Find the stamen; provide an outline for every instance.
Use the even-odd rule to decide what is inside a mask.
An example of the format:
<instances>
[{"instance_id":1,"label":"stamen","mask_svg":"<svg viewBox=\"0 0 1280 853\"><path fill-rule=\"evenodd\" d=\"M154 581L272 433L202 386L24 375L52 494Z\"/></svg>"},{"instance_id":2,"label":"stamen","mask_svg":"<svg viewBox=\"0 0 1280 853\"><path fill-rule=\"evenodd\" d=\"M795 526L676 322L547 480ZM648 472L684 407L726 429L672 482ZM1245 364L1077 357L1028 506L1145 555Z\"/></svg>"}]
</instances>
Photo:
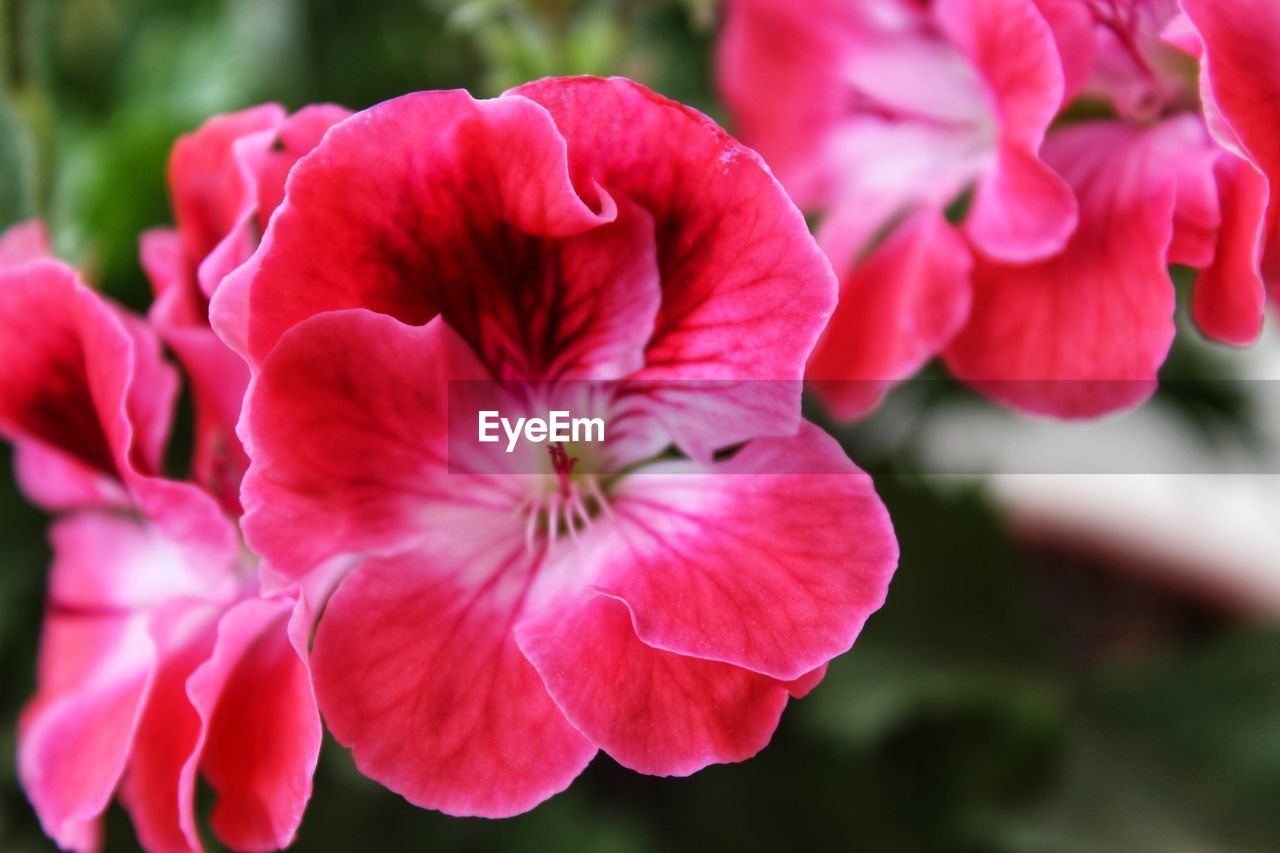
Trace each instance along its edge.
<instances>
[{"instance_id":1,"label":"stamen","mask_svg":"<svg viewBox=\"0 0 1280 853\"><path fill-rule=\"evenodd\" d=\"M579 460L575 457L569 457L563 446L558 443L552 443L548 449L551 457L553 470L557 475L562 496L568 497L570 493L572 472L574 467Z\"/></svg>"}]
</instances>

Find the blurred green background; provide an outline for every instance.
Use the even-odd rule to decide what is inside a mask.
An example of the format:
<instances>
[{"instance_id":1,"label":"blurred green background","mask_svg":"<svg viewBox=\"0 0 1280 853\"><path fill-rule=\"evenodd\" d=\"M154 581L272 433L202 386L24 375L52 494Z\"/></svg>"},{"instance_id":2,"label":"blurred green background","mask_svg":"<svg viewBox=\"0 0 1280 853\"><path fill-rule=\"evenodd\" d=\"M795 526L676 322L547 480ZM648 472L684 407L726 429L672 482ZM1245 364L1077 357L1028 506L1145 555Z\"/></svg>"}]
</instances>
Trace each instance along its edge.
<instances>
[{"instance_id":1,"label":"blurred green background","mask_svg":"<svg viewBox=\"0 0 1280 853\"><path fill-rule=\"evenodd\" d=\"M1010 537L982 488L914 476L909 446L877 461L878 484L899 529L903 559L887 605L814 695L790 707L771 746L755 760L673 781L638 776L600 757L570 790L525 816L500 822L452 819L414 808L356 773L344 751L328 744L297 850L391 849L613 851L803 849L922 850L1280 850L1280 631L1064 548L1032 547ZM716 9L713 0L558 2L403 0L355 3L344 0L0 0L0 226L39 214L48 220L58 250L115 298L142 310L149 295L135 256L138 232L170 220L164 185L165 157L174 137L212 113L273 99L292 107L319 100L360 108L413 89L465 87L482 96L548 73L624 73L724 121L709 78ZM31 684L48 554L42 517L24 503L12 484L6 456L0 478L0 852L49 849L13 775L14 724ZM1187 395L1184 383L1170 413L1250 431L1247 413L1228 395ZM135 848L127 818L115 806L108 820L108 850ZM855 460L867 454L857 429L840 432ZM1194 375L1197 355L1179 352L1174 363ZM930 406L952 405L945 390Z\"/></svg>"}]
</instances>

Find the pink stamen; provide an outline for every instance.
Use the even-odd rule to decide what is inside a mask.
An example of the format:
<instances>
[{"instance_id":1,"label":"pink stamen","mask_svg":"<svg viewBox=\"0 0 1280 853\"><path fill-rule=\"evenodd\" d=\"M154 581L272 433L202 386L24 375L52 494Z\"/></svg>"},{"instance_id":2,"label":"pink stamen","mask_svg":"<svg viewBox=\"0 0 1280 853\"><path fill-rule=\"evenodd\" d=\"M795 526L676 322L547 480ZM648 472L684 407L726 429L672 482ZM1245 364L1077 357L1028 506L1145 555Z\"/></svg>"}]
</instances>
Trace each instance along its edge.
<instances>
[{"instance_id":1,"label":"pink stamen","mask_svg":"<svg viewBox=\"0 0 1280 853\"><path fill-rule=\"evenodd\" d=\"M578 461L577 457L570 457L561 445L557 443L552 443L549 448L553 469L559 481L561 495L566 497L570 495L571 487L570 483L573 469Z\"/></svg>"}]
</instances>

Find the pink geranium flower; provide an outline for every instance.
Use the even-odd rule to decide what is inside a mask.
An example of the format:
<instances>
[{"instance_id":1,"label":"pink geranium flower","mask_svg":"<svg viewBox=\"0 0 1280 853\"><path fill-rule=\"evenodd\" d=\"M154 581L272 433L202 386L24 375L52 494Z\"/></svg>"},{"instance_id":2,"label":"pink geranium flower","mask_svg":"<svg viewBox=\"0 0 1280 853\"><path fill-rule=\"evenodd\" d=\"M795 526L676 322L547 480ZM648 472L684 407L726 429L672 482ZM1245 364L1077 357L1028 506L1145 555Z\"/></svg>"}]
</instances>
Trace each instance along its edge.
<instances>
[{"instance_id":1,"label":"pink geranium flower","mask_svg":"<svg viewBox=\"0 0 1280 853\"><path fill-rule=\"evenodd\" d=\"M15 444L15 470L30 499L58 515L51 534L54 556L38 670L38 690L19 721L19 775L47 833L63 847L87 851L100 847L100 817L116 791L132 816L141 844L149 850L199 850L194 805L198 774L218 793L211 828L224 843L239 849L270 849L290 843L307 800L322 735L307 665L308 612L293 592L260 598L256 561L241 545L235 521L197 484L166 479L161 470L178 385L176 373L162 360L158 340L141 319L106 301L85 286L70 268L49 258L41 228L33 225L11 230L0 242L0 433Z\"/></svg>"},{"instance_id":2,"label":"pink geranium flower","mask_svg":"<svg viewBox=\"0 0 1280 853\"><path fill-rule=\"evenodd\" d=\"M212 118L194 132L178 139L170 155L168 175L177 228L156 228L141 235L140 257L156 295L147 319L181 361L192 383L196 410L196 427L193 478L213 493L233 515L239 512L239 485L248 461L234 431L250 374L242 359L219 341L208 325L208 301L225 275L249 257L271 215L283 196L286 174L299 157L311 150L330 126L350 114L345 108L329 105L308 106L290 117L279 105L267 104Z\"/></svg>"},{"instance_id":3,"label":"pink geranium flower","mask_svg":"<svg viewBox=\"0 0 1280 853\"><path fill-rule=\"evenodd\" d=\"M258 252L214 295L214 326L249 358L255 374L241 428L252 461L243 489L246 535L277 575L305 579L344 556L355 563L329 599L315 637L312 665L326 722L363 771L419 805L455 814L503 816L526 810L569 785L599 749L640 772L675 776L751 756L768 742L788 697L808 691L882 601L898 555L888 518L869 481L831 439L799 420L799 384L805 359L835 300L835 279L797 212L757 157L703 117L625 80L541 81L484 102L457 91L413 94L376 106L338 125L295 168ZM462 379L480 381L475 394L550 399L585 394L623 434L601 445L486 456L449 429L467 397ZM747 442L728 460L714 451Z\"/></svg>"},{"instance_id":4,"label":"pink geranium flower","mask_svg":"<svg viewBox=\"0 0 1280 853\"><path fill-rule=\"evenodd\" d=\"M1266 142L1241 143L1242 130L1266 113L1266 72L1234 77L1236 111L1229 117L1216 105L1213 63L1207 60L1203 99L1195 86L1200 37L1175 0L953 0L796 4L772 0L735 0L729 6L719 54L721 85L748 142L759 148L803 206L826 211L819 237L842 276L842 305L808 367L820 390L839 414L855 416L873 405L885 385L909 375L940 351L953 373L1018 408L1061 416L1090 416L1135 404L1149 395L1173 337L1175 297L1166 266L1176 262L1201 269L1191 313L1205 335L1238 345L1255 339L1262 323L1261 229L1268 200ZM972 190L958 236L940 215ZM1256 35L1253 48L1221 38L1219 50L1238 59L1262 50ZM1275 11L1258 9L1248 28L1273 32ZM1222 22L1227 12L1190 2L1187 11Z\"/></svg>"}]
</instances>

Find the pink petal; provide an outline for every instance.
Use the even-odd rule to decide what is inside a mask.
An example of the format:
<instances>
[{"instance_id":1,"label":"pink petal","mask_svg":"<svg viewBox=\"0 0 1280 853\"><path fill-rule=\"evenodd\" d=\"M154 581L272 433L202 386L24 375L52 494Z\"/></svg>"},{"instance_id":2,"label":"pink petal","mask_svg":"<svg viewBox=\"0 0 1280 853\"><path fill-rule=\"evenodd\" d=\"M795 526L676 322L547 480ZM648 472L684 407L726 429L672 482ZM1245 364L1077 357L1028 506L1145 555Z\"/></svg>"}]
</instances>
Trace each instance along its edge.
<instances>
[{"instance_id":1,"label":"pink petal","mask_svg":"<svg viewBox=\"0 0 1280 853\"><path fill-rule=\"evenodd\" d=\"M52 257L52 251L44 224L38 220L15 224L0 234L0 269L21 264L33 260Z\"/></svg>"},{"instance_id":2,"label":"pink petal","mask_svg":"<svg viewBox=\"0 0 1280 853\"><path fill-rule=\"evenodd\" d=\"M86 307L91 298L70 269L54 261L39 261L26 266L0 271L0 360L0 427L12 442L33 438L91 468L110 474L116 471L113 450L98 416L91 384L94 371L111 382L105 371L128 369L111 362L122 362L129 343L118 325L107 316L105 308ZM96 338L103 343L101 356L88 363L86 323L105 325L108 330ZM150 455L155 460L159 453L156 447ZM106 339L114 331L115 342Z\"/></svg>"},{"instance_id":3,"label":"pink petal","mask_svg":"<svg viewBox=\"0 0 1280 853\"><path fill-rule=\"evenodd\" d=\"M626 605L605 595L593 595L572 604L547 608L541 617L522 621L517 631L520 647L542 676L551 695L573 724L619 763L644 774L685 776L711 764L749 759L769 743L789 693L774 680L740 668L651 648L637 638Z\"/></svg>"},{"instance_id":4,"label":"pink petal","mask_svg":"<svg viewBox=\"0 0 1280 853\"><path fill-rule=\"evenodd\" d=\"M250 546L280 571L298 577L336 554L364 552L394 554L414 545L430 523L425 506L433 500L458 498L464 505L470 495L439 492L439 475L447 469L447 354L439 321L421 327L407 326L391 317L364 311L345 311L316 316L288 333L267 360L251 391L245 418L254 461L243 484L242 496L247 510L241 524Z\"/></svg>"},{"instance_id":5,"label":"pink petal","mask_svg":"<svg viewBox=\"0 0 1280 853\"><path fill-rule=\"evenodd\" d=\"M545 274L545 240L576 235L612 219L612 208L596 214L570 185L564 142L545 110L517 97L476 102L463 92L429 92L409 95L380 104L333 128L314 152L301 160L292 173L286 200L274 216L257 255L225 283L233 289L249 287L248 355L258 365L287 329L317 312L354 307L370 307L414 324L424 323L441 310L456 315L462 328L479 321L466 297L478 286L515 304L518 286L528 286ZM518 339L508 319L502 328Z\"/></svg>"},{"instance_id":6,"label":"pink petal","mask_svg":"<svg viewBox=\"0 0 1280 853\"><path fill-rule=\"evenodd\" d=\"M1045 159L1069 180L1081 202L1081 224L1062 254L1030 266L1010 266L979 258L974 273L974 302L970 321L944 354L953 373L1002 402L1028 411L1062 417L1090 417L1137 404L1154 391L1156 374L1173 338L1174 291L1165 266L1172 233L1178 159L1202 145L1203 131L1195 117L1187 116L1144 130L1103 122L1078 125L1055 134L1046 145Z\"/></svg>"},{"instance_id":7,"label":"pink petal","mask_svg":"<svg viewBox=\"0 0 1280 853\"><path fill-rule=\"evenodd\" d=\"M158 345L135 320L115 309L83 285L71 269L55 261L39 260L0 273L0 430L13 442L35 441L74 460L74 465L64 466L63 473L79 468L124 478L126 469L148 474L158 469L168 430L177 377L160 359Z\"/></svg>"},{"instance_id":8,"label":"pink petal","mask_svg":"<svg viewBox=\"0 0 1280 853\"><path fill-rule=\"evenodd\" d=\"M1093 68L1096 48L1094 14L1088 6L1075 0L1036 0L1036 5L1053 32L1059 57L1063 66L1064 91L1061 103L1065 105L1074 100L1084 87Z\"/></svg>"},{"instance_id":9,"label":"pink petal","mask_svg":"<svg viewBox=\"0 0 1280 853\"><path fill-rule=\"evenodd\" d=\"M329 128L350 116L350 111L336 105L318 104L305 107L282 121L259 130L238 136L219 154L235 166L240 189L234 220L227 228L220 241L206 255L193 257L191 261L199 263L198 274L199 286L204 295L212 298L228 274L246 260L257 246L260 235L283 199L285 181L294 164L317 146Z\"/></svg>"},{"instance_id":10,"label":"pink petal","mask_svg":"<svg viewBox=\"0 0 1280 853\"><path fill-rule=\"evenodd\" d=\"M1192 301L1192 316L1202 332L1211 338L1236 345L1247 345L1256 340L1262 331L1266 295L1261 276L1261 268L1269 190L1267 181L1253 165L1223 151L1214 168L1221 203L1222 219L1214 262L1201 271L1196 283Z\"/></svg>"},{"instance_id":11,"label":"pink petal","mask_svg":"<svg viewBox=\"0 0 1280 853\"><path fill-rule=\"evenodd\" d=\"M724 6L724 16L716 47L716 82L732 114L737 135L761 153L798 205L808 210L829 204L849 164L826 143L848 119L848 84L840 71L865 40L856 7L842 0L828 0L799 4L785 0L732 0Z\"/></svg>"},{"instance_id":12,"label":"pink petal","mask_svg":"<svg viewBox=\"0 0 1280 853\"><path fill-rule=\"evenodd\" d=\"M369 560L347 577L330 600L316 636L312 666L321 707L333 736L352 749L359 770L418 805L457 815L500 817L524 812L568 786L595 754L596 748L570 725L549 697L541 679L518 649L509 628L535 563L509 513L483 514L469 526L460 520L439 532L421 552L390 560Z\"/></svg>"},{"instance_id":13,"label":"pink petal","mask_svg":"<svg viewBox=\"0 0 1280 853\"><path fill-rule=\"evenodd\" d=\"M220 609L178 599L151 612L148 627L161 656L153 688L137 730L127 772L121 790L121 800L131 815L140 844L146 849L201 850L195 815L195 763L199 754L201 728L199 715L187 695L187 680L210 655L215 640L217 620Z\"/></svg>"},{"instance_id":14,"label":"pink petal","mask_svg":"<svg viewBox=\"0 0 1280 853\"><path fill-rule=\"evenodd\" d=\"M732 664L785 681L795 680L849 649L867 617L881 605L897 561L897 546L888 517L867 476L854 467L835 441L807 423L794 438L754 440L730 460L706 467L682 463L642 470L620 481L611 497L614 518L592 526L579 554L575 548L569 558L597 568L592 587L624 601L631 609L638 636L646 644L675 653ZM551 566L544 571L553 578L560 574Z\"/></svg>"},{"instance_id":15,"label":"pink petal","mask_svg":"<svg viewBox=\"0 0 1280 853\"><path fill-rule=\"evenodd\" d=\"M971 298L969 276L973 261L968 247L937 211L924 208L905 222L842 282L840 303L808 363L807 379L836 416L854 419L874 407L890 384L913 374L948 343L966 319Z\"/></svg>"},{"instance_id":16,"label":"pink petal","mask_svg":"<svg viewBox=\"0 0 1280 853\"><path fill-rule=\"evenodd\" d=\"M244 197L252 188L245 185L232 152L234 142L247 135L276 129L285 119L285 110L277 104L265 104L238 112L214 116L195 131L179 138L171 152L168 169L169 186L185 257L196 263L208 256L236 224Z\"/></svg>"},{"instance_id":17,"label":"pink petal","mask_svg":"<svg viewBox=\"0 0 1280 853\"><path fill-rule=\"evenodd\" d=\"M38 449L19 452L20 472L23 483L41 483L33 493L66 508L74 499L101 495L118 505L118 493L102 484L104 477L122 483L138 508L202 561L233 560L238 548L234 527L208 495L192 484L172 482L157 476L166 444L177 387L177 374L163 359L158 339L140 319L113 305L81 283L73 270L55 261L39 260L0 273L0 433L19 445L35 443ZM36 467L48 463L47 472Z\"/></svg>"},{"instance_id":18,"label":"pink petal","mask_svg":"<svg viewBox=\"0 0 1280 853\"><path fill-rule=\"evenodd\" d=\"M991 97L999 126L1000 141L994 166L978 185L964 225L969 236L986 254L1005 261L1020 262L1046 257L1060 250L1075 227L1077 218L1076 201L1069 185L1041 160L1038 153L1046 131L1061 105L1064 95L1063 69L1053 32L1033 0L940 0L934 9L948 38L970 58Z\"/></svg>"},{"instance_id":19,"label":"pink petal","mask_svg":"<svg viewBox=\"0 0 1280 853\"><path fill-rule=\"evenodd\" d=\"M294 164L318 145L329 129L352 115L350 110L334 104L312 104L304 107L286 119L279 127L275 142L263 157L256 170L257 184L257 212L263 226L284 199L286 179Z\"/></svg>"},{"instance_id":20,"label":"pink petal","mask_svg":"<svg viewBox=\"0 0 1280 853\"><path fill-rule=\"evenodd\" d=\"M236 594L240 581L232 566L224 564L202 564L191 561L186 551L154 525L124 513L86 512L65 517L57 522L49 533L55 554L49 585L50 599L64 609L91 611L144 611L179 597L228 598Z\"/></svg>"},{"instance_id":21,"label":"pink petal","mask_svg":"<svg viewBox=\"0 0 1280 853\"><path fill-rule=\"evenodd\" d=\"M1169 262L1202 268L1213 264L1223 216L1214 166L1222 154L1222 150L1211 141L1206 130L1203 143L1198 149L1190 149L1173 165L1177 174L1177 187L1175 204L1173 237L1169 250Z\"/></svg>"},{"instance_id":22,"label":"pink petal","mask_svg":"<svg viewBox=\"0 0 1280 853\"><path fill-rule=\"evenodd\" d=\"M1219 113L1247 153L1272 180L1280 173L1280 143L1274 132L1280 100L1280 75L1276 74L1271 60L1280 48L1280 8L1266 0L1242 0L1228 4L1206 0L1183 0L1182 5L1204 46L1203 69L1207 107Z\"/></svg>"},{"instance_id":23,"label":"pink petal","mask_svg":"<svg viewBox=\"0 0 1280 853\"><path fill-rule=\"evenodd\" d=\"M155 650L147 632L145 619L122 613L97 613L60 608L55 602L47 614L41 641L37 695L23 710L18 733L18 774L47 834L65 848L83 850L99 848L99 821L122 775L153 677Z\"/></svg>"},{"instance_id":24,"label":"pink petal","mask_svg":"<svg viewBox=\"0 0 1280 853\"><path fill-rule=\"evenodd\" d=\"M975 150L971 131L960 132L905 123L865 122L846 136L842 150L850 164L876 164L875 168L863 168L823 217L815 236L837 272L846 276L895 222L920 207L941 209L952 202L986 167L989 156L985 150Z\"/></svg>"},{"instance_id":25,"label":"pink petal","mask_svg":"<svg viewBox=\"0 0 1280 853\"><path fill-rule=\"evenodd\" d=\"M187 373L195 400L195 441L191 475L215 496L232 516L239 514L239 486L249 461L235 432L249 378L248 368L240 357L221 342L207 324L201 306L195 304L195 293L176 232L158 229L142 234L140 253L143 265L158 293L148 316L150 324L181 361Z\"/></svg>"},{"instance_id":26,"label":"pink petal","mask_svg":"<svg viewBox=\"0 0 1280 853\"><path fill-rule=\"evenodd\" d=\"M290 632L294 602L278 599L248 599L232 607L219 621L217 639L210 658L196 670L187 683L187 693L203 724L198 766L219 796L211 817L212 828L220 840L233 849L265 850L286 848L293 839L308 800L322 736L306 660L308 631Z\"/></svg>"},{"instance_id":27,"label":"pink petal","mask_svg":"<svg viewBox=\"0 0 1280 853\"><path fill-rule=\"evenodd\" d=\"M129 507L131 499L123 485L116 476L54 448L33 439L20 441L14 448L14 475L22 491L31 502L49 511L61 511L94 507Z\"/></svg>"},{"instance_id":28,"label":"pink petal","mask_svg":"<svg viewBox=\"0 0 1280 853\"><path fill-rule=\"evenodd\" d=\"M793 681L783 683L792 698L801 699L818 686L827 674L828 666L826 663Z\"/></svg>"},{"instance_id":29,"label":"pink petal","mask_svg":"<svg viewBox=\"0 0 1280 853\"><path fill-rule=\"evenodd\" d=\"M687 417L679 443L696 456L757 434L786 434L796 429L799 381L807 357L834 304L837 286L829 265L813 242L801 216L758 156L733 140L706 117L623 79L580 78L537 81L509 93L545 106L566 141L574 181L581 191L597 185L615 197L632 201L653 216L663 300L645 355L645 368L632 380L655 383L660 398L664 382L692 380L789 380L754 384L774 387L779 397L761 410L754 410L758 397L735 418L702 421ZM750 338L752 347L743 348L740 341Z\"/></svg>"},{"instance_id":30,"label":"pink petal","mask_svg":"<svg viewBox=\"0 0 1280 853\"><path fill-rule=\"evenodd\" d=\"M1201 0L1185 0L1181 6L1198 34L1203 47L1201 90L1206 116L1221 145L1253 160L1273 187L1280 178L1280 144L1274 132L1280 116L1280 76L1275 73L1273 59L1280 48L1280 7L1265 0L1245 0L1227 5ZM1266 226L1270 247L1264 260L1264 272L1274 295L1280 293L1280 267L1274 250L1280 243L1275 222L1280 219L1280 206L1272 201Z\"/></svg>"}]
</instances>

